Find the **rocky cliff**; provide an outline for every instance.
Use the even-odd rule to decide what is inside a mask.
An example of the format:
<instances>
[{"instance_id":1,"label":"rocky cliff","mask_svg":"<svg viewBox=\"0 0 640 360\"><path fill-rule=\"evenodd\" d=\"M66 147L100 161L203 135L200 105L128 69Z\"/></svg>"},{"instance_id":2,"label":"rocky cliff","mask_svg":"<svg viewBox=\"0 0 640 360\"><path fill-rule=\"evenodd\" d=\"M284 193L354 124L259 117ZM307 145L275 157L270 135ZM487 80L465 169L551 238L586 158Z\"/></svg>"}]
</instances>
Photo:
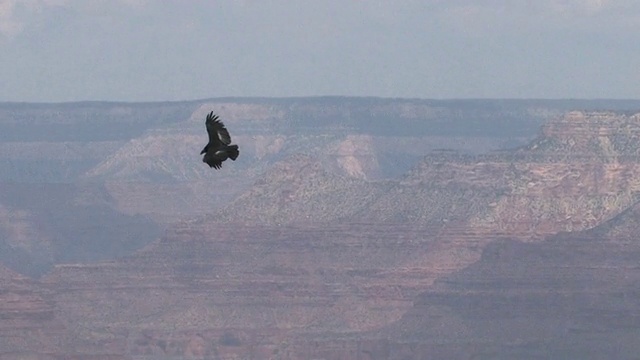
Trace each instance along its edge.
<instances>
[{"instance_id":1,"label":"rocky cliff","mask_svg":"<svg viewBox=\"0 0 640 360\"><path fill-rule=\"evenodd\" d=\"M300 212L295 219L329 220L361 213L357 206L335 212L346 204L340 198L348 191L371 199L387 189L367 182L395 179L416 163L426 153L435 148L453 148L470 154L520 144L533 137L538 125L567 106L571 102L507 101L448 101L329 97L281 99L221 99L168 103L107 103L93 102L62 104L0 104L0 247L3 261L13 269L31 275L38 275L60 261L89 261L123 255L156 238L159 229L181 220L206 215L224 208L240 194L256 190L252 185L266 174L275 174L273 165L292 156L305 156L320 164L328 186L348 186L329 197L314 199L315 209ZM226 164L223 171L213 171L203 164L198 154L207 139L203 124L204 115L212 110L221 114L242 154L237 162ZM360 216L364 220L406 218L412 215L395 215L381 209L376 216ZM277 207L261 215L265 221L274 216L282 220L295 209L276 215ZM295 204L289 194L280 196L285 203ZM251 221L251 217L233 216L232 221ZM609 106L630 106L626 103L612 101ZM299 191L305 191L303 181L296 185ZM105 239L119 237L112 246ZM76 204L76 197L84 198L84 204ZM362 200L358 206L366 206L368 200ZM475 124L471 127L462 126L467 122Z\"/></svg>"},{"instance_id":2,"label":"rocky cliff","mask_svg":"<svg viewBox=\"0 0 640 360\"><path fill-rule=\"evenodd\" d=\"M540 234L588 229L610 219L635 203L638 199L640 168L637 137L640 130L640 116L597 112L572 112L542 127L542 135L526 147L506 156L513 171L511 176L507 178L509 191L498 200L490 213L479 216L472 220L473 224L490 225L504 231L527 231Z\"/></svg>"},{"instance_id":3,"label":"rocky cliff","mask_svg":"<svg viewBox=\"0 0 640 360\"><path fill-rule=\"evenodd\" d=\"M387 350L410 352L412 359L424 358L438 350L457 356L449 358L489 357L497 359L522 358L570 358L593 359L609 358L632 359L638 354L637 330L640 325L640 303L637 298L640 275L637 264L640 248L637 238L640 205L636 203L621 214L594 228L583 231L555 235L535 244L512 241L496 241L487 246L478 262L460 271L438 279L435 284L417 298L412 310L408 311L400 321L382 330L376 336L394 340L386 343Z\"/></svg>"},{"instance_id":4,"label":"rocky cliff","mask_svg":"<svg viewBox=\"0 0 640 360\"><path fill-rule=\"evenodd\" d=\"M0 265L0 350L0 358L10 358L14 356L32 354L55 354L61 351L60 342L66 335L66 330L60 321L55 318L55 304L49 291L34 280L14 272Z\"/></svg>"},{"instance_id":5,"label":"rocky cliff","mask_svg":"<svg viewBox=\"0 0 640 360\"><path fill-rule=\"evenodd\" d=\"M335 105L335 99L222 101L192 104L193 112L180 121L147 128L136 139L103 139L123 142L70 184L2 184L0 219L4 263L27 251L38 248L54 268L37 280L0 267L0 318L1 359L30 358L156 359L161 358L399 359L534 358L631 358L636 352L638 304L631 289L637 287L637 144L638 115L624 112L572 112L554 117L531 142L509 151L480 152L503 145L505 137L492 138L485 128L457 129L471 113L478 115L466 124L487 121L498 105L502 120L517 116L560 111L534 103L493 105L468 103L456 118L455 103L364 99ZM228 164L224 173L189 169L187 151L196 145L202 116L215 104L239 130L237 138L249 159ZM435 150L414 163L400 176L388 177L385 168L434 149L438 141L465 150L465 144L451 144L464 135L476 140L467 151ZM131 230L150 219L170 225L165 234L153 240ZM405 125L420 123L410 135L395 128L384 134L391 120ZM99 244L103 258L74 257L70 250L95 256ZM307 129L302 135L291 129Z\"/></svg>"},{"instance_id":6,"label":"rocky cliff","mask_svg":"<svg viewBox=\"0 0 640 360\"><path fill-rule=\"evenodd\" d=\"M238 219L271 223L294 222L315 216L323 220L408 222L428 224L436 222L465 221L471 228L486 229L491 232L506 232L518 237L534 239L546 234L587 229L613 217L637 201L640 182L640 163L637 156L639 150L637 137L640 132L640 116L598 112L572 112L548 122L539 137L527 145L515 150L476 155L447 151L435 152L427 156L398 181L365 181L328 172L318 159L298 157L282 161L255 183L253 187L215 215L216 220Z\"/></svg>"},{"instance_id":7,"label":"rocky cliff","mask_svg":"<svg viewBox=\"0 0 640 360\"><path fill-rule=\"evenodd\" d=\"M447 229L404 225L374 224L271 226L189 222L177 227L163 238L128 258L107 263L60 265L38 285L47 292L56 319L70 336L66 337L69 354L98 354L145 359L162 357L189 358L242 357L246 358L409 359L464 359L475 356L495 358L631 358L637 350L637 321L640 308L632 290L638 287L636 230L638 222L638 204L596 228L580 232L563 233L532 244L468 233L447 238ZM465 261L464 247L474 240L488 243L475 263ZM447 242L458 252L448 263L427 260Z\"/></svg>"}]
</instances>

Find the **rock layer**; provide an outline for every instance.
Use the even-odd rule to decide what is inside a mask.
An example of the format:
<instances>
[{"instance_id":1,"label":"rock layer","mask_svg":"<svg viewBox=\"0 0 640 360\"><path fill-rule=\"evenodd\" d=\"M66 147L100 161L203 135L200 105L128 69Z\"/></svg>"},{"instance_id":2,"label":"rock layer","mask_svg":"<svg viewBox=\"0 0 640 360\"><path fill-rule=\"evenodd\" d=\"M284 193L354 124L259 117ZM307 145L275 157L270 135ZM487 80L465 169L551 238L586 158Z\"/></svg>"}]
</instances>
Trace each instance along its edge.
<instances>
[{"instance_id":1,"label":"rock layer","mask_svg":"<svg viewBox=\"0 0 640 360\"><path fill-rule=\"evenodd\" d=\"M375 180L375 173L384 167L377 141L395 111L405 120L434 119L451 111L418 103L368 105L372 121L371 133L363 133L362 122L334 118L348 109L362 111L367 107L325 106L302 102L284 111L281 105L240 105L216 101L236 124L246 120L246 140L253 129L272 129L252 148L262 165L254 167L238 162L234 171L252 175L234 202L189 220L178 220L161 238L128 255L94 263L68 259L37 281L0 267L1 358L62 358L127 359L185 358L377 359L556 358L632 358L638 351L639 305L634 288L638 288L638 148L636 138L640 124L638 115L604 112L569 113L549 123L535 141L516 150L480 155L441 151L430 154L400 179ZM185 209L162 209L163 202L174 204L187 192L177 184L186 179L192 185L190 196L209 196L195 190L194 179L174 177L146 188L144 176L128 183L122 179L144 173L187 174L171 164L149 161L168 152L150 140L171 144L170 137L151 132L145 134L149 141L129 141L84 180L113 176L103 195L73 187L61 203L72 209L96 208L150 214L166 220ZM42 235L41 244L56 244L52 231L26 232L35 208L18 206L16 193L4 192L0 215L3 244L10 247L38 244L30 234ZM296 123L317 132L313 136L295 137L276 125ZM316 122L321 120L350 135L326 137ZM195 125L208 103L187 120ZM24 197L39 200L46 191L33 191ZM228 178L214 182L225 189L234 185ZM306 114L311 108L315 116L288 118L286 114ZM153 199L154 189L163 189L162 197ZM132 160L127 151L143 156ZM187 161L178 155L173 161Z\"/></svg>"}]
</instances>

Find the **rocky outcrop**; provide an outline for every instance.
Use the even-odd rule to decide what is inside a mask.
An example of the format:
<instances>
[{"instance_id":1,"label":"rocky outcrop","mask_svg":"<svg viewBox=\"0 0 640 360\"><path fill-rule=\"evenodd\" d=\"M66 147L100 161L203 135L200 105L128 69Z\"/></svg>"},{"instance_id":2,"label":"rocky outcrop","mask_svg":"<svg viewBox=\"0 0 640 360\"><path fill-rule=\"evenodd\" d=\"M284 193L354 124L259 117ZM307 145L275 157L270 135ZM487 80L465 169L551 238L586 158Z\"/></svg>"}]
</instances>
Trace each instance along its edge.
<instances>
[{"instance_id":1,"label":"rocky outcrop","mask_svg":"<svg viewBox=\"0 0 640 360\"><path fill-rule=\"evenodd\" d=\"M0 358L10 358L8 354L21 354L37 351L43 354L61 352L60 342L66 334L65 328L55 318L55 304L52 300L51 293L35 281L27 277L14 272L0 264L0 350Z\"/></svg>"},{"instance_id":2,"label":"rocky outcrop","mask_svg":"<svg viewBox=\"0 0 640 360\"><path fill-rule=\"evenodd\" d=\"M527 146L513 151L504 151L481 155L462 154L452 151L435 152L427 156L399 181L366 181L364 175L357 179L335 173L317 158L293 158L282 161L229 206L217 213L215 219L236 219L272 223L297 222L307 217L325 220L406 222L428 224L435 222L466 222L470 228L485 229L490 233L509 233L524 239L538 239L546 234L587 229L613 217L638 200L640 185L640 161L636 154L640 148L634 134L640 133L640 117L598 112L592 113L572 112L549 123L539 138ZM351 164L350 171L357 172L363 169L362 156L343 156L343 164ZM353 139L339 145L354 150ZM574 130L569 132L566 123L570 123Z\"/></svg>"},{"instance_id":3,"label":"rocky outcrop","mask_svg":"<svg viewBox=\"0 0 640 360\"><path fill-rule=\"evenodd\" d=\"M350 177L363 179L367 179L372 173L376 178L380 178L380 166L375 151L374 140L371 136L361 135L348 135L345 139L340 141L333 145L329 151L335 158L335 164L338 168L336 172L345 174Z\"/></svg>"},{"instance_id":4,"label":"rocky outcrop","mask_svg":"<svg viewBox=\"0 0 640 360\"><path fill-rule=\"evenodd\" d=\"M388 205L373 207L375 215L363 214L372 199L389 186L367 182L397 177L410 167L426 152L439 147L450 147L469 152L480 152L522 142L535 133L521 129L535 127L548 115L531 112L530 107L557 108L557 104L513 103L489 102L490 106L473 102L339 98L307 99L218 99L179 103L137 104L109 103L49 104L0 104L0 197L12 196L12 201L0 200L2 258L13 268L32 275L39 275L61 260L104 259L106 254L122 254L121 249L132 250L157 235L157 229L183 219L214 213L218 210L231 214L230 201L242 194L239 204L246 199L246 191L278 162L300 154L313 158L323 166L316 180L329 182L320 188L346 187L327 196L318 193L302 180L295 186L297 199L291 196L292 187L274 192L281 198L261 217L276 224L293 212L295 221L353 219L364 221L395 220L415 217L409 212L399 216L393 214L397 209ZM198 153L206 139L202 118L210 110L220 111L243 155L222 171L213 172L202 163ZM461 127L464 115L476 112L488 128L510 121L519 124L516 130L501 137ZM72 205L68 201L86 201L94 195L78 200L68 188L106 189L99 204ZM129 246L119 241L113 247L98 239L121 231L129 233L123 240L137 245ZM365 199L346 209L343 198L348 192L360 194ZM119 217L129 224L104 228L104 220ZM230 221L251 221L250 213L229 216ZM307 197L314 208L305 209L295 203ZM144 234L130 231L134 228L151 230ZM439 217L431 211L418 218ZM74 221L85 222L81 230ZM83 232L99 233L89 238Z\"/></svg>"},{"instance_id":5,"label":"rocky outcrop","mask_svg":"<svg viewBox=\"0 0 640 360\"><path fill-rule=\"evenodd\" d=\"M535 244L506 239L494 241L486 246L479 261L461 270L439 277L428 290L417 296L413 305L400 320L378 329L357 334L341 334L335 337L314 335L295 338L286 349L287 356L294 359L314 357L336 359L467 359L471 358L516 359L542 358L563 359L568 358L597 359L610 358L633 359L640 349L637 340L637 329L640 324L640 304L636 298L640 277L637 262L640 251L637 235L640 212L640 205L636 203L623 213L596 227L585 231L557 234Z\"/></svg>"},{"instance_id":6,"label":"rocky outcrop","mask_svg":"<svg viewBox=\"0 0 640 360\"><path fill-rule=\"evenodd\" d=\"M0 181L21 182L80 182L107 183L116 209L130 215L145 215L164 225L177 220L212 213L242 193L275 163L296 154L306 154L317 158L327 170L341 176L372 181L397 178L417 163L423 155L437 148L452 149L475 154L524 144L533 137L542 123L568 109L601 107L631 109L635 102L524 101L443 101L433 100L324 97L318 98L266 99L227 98L187 102L135 104L118 103L36 104L0 104ZM241 151L241 157L223 171L213 172L202 164L198 153L205 141L203 118L211 109L221 113Z\"/></svg>"},{"instance_id":7,"label":"rocky outcrop","mask_svg":"<svg viewBox=\"0 0 640 360\"><path fill-rule=\"evenodd\" d=\"M640 188L640 162L637 135L640 131L640 116L597 112L588 113L573 112L546 125L540 137L525 148L504 157L512 168L511 176L507 177L508 191L493 207L493 211L475 218L471 224L492 225L503 231L518 231L527 230L539 234L588 229L614 217L637 201Z\"/></svg>"},{"instance_id":8,"label":"rocky outcrop","mask_svg":"<svg viewBox=\"0 0 640 360\"><path fill-rule=\"evenodd\" d=\"M452 104L428 101L336 98L316 99L222 99L215 101L203 101L187 120L161 128L147 130L142 136L131 139L83 174L83 181L107 181L119 209L128 214L144 214L164 223L174 220L211 213L244 192L277 162L299 154L315 157L329 172L349 178L368 180L378 180L398 177L417 162L426 153L437 148L451 148L473 153L520 144L533 137L542 117L529 111L525 104L514 104L509 110L499 107L490 109L471 103ZM241 151L241 157L221 171L215 172L203 165L198 153L206 141L203 119L210 110L220 113ZM463 121L461 112L477 112L487 128L496 128L498 123L509 122L520 124L500 136L486 134L482 131L461 126ZM153 194L167 194L163 198ZM500 125L501 131L508 129Z\"/></svg>"},{"instance_id":9,"label":"rocky outcrop","mask_svg":"<svg viewBox=\"0 0 640 360\"><path fill-rule=\"evenodd\" d=\"M370 183L356 178L341 176L327 170L317 158L304 155L296 155L276 164L253 185L250 190L240 196L231 204L218 211L214 216L217 221L230 221L257 222L271 224L277 224L303 222L327 222L351 217L368 206L390 188L386 183Z\"/></svg>"},{"instance_id":10,"label":"rocky outcrop","mask_svg":"<svg viewBox=\"0 0 640 360\"><path fill-rule=\"evenodd\" d=\"M520 358L530 356L561 357L566 354L596 358L630 355L637 350L634 332L638 304L632 297L640 276L635 270L638 205L605 223L585 232L564 233L533 244L510 240L507 234L485 238L483 234L464 233L450 224L439 228L383 224L268 226L211 223L203 220L184 223L162 239L126 259L100 264L59 265L43 282L52 292L57 315L85 353L110 351L123 356L236 356L252 358L271 356L293 359L316 357L354 359L366 357L386 359L409 358L462 359L493 354L496 358Z\"/></svg>"},{"instance_id":11,"label":"rocky outcrop","mask_svg":"<svg viewBox=\"0 0 640 360\"><path fill-rule=\"evenodd\" d=\"M383 331L386 339L395 338L398 342L421 343L432 347L444 341L462 344L467 348L467 356L492 353L495 358L526 358L536 356L548 358L633 358L640 349L635 338L636 329L640 324L640 304L636 299L635 293L640 283L637 261L640 251L637 235L640 206L636 204L628 210L601 225L587 231L559 234L534 245L513 241L498 241L487 246L478 262L458 272L440 279L426 292L419 296L413 308L397 323ZM414 353L413 358L420 358Z\"/></svg>"},{"instance_id":12,"label":"rocky outcrop","mask_svg":"<svg viewBox=\"0 0 640 360\"><path fill-rule=\"evenodd\" d=\"M38 281L0 268L0 317L11 321L0 323L0 358L148 359L153 358L422 359L562 357L629 358L637 352L638 304L633 289L638 287L636 234L638 229L636 115L604 112L570 113L551 122L533 142L516 150L481 155L444 150L431 153L399 179L382 179L387 162L420 152L405 145L470 134L494 147L503 140L489 141L483 129L452 130L444 125L463 124L448 102L391 101L371 99L355 104L332 104L333 99L284 101L256 100L256 104L226 99L196 108L203 115L211 104L223 104L233 125L240 128L238 140L246 141L250 162L235 162L229 173L211 172L191 177L187 164L189 147L197 145L195 131L202 133L200 115L145 133L116 150L83 179L83 186L10 184L0 192L0 229L4 250L49 244L57 264ZM134 214L151 214L157 221L176 223L158 240L131 235L143 221ZM383 142L390 120L407 126L419 123L414 134L403 134L403 126L393 127L393 141ZM506 107L496 125L522 113L522 108ZM486 109L464 124L479 124L492 112ZM307 134L292 134L291 124L307 130ZM474 106L460 112L468 115L478 109ZM192 220L178 220L174 214L189 216ZM399 145L394 156L382 155ZM428 129L447 116L435 130ZM168 178L159 181L165 167ZM94 256L109 253L108 260Z\"/></svg>"}]
</instances>

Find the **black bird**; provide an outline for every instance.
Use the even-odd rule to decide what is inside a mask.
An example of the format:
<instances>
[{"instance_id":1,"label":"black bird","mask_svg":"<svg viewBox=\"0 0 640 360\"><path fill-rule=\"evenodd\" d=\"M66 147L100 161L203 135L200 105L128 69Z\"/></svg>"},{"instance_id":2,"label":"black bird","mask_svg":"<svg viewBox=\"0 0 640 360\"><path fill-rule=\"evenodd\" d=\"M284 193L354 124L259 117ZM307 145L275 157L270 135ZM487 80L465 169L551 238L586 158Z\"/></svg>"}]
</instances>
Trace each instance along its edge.
<instances>
[{"instance_id":1,"label":"black bird","mask_svg":"<svg viewBox=\"0 0 640 360\"><path fill-rule=\"evenodd\" d=\"M209 142L203 149L200 154L204 154L203 161L213 168L220 169L223 161L229 158L234 161L235 161L239 154L238 145L231 145L231 139L229 133L217 115L213 115L213 111L207 115L205 123L209 138Z\"/></svg>"}]
</instances>

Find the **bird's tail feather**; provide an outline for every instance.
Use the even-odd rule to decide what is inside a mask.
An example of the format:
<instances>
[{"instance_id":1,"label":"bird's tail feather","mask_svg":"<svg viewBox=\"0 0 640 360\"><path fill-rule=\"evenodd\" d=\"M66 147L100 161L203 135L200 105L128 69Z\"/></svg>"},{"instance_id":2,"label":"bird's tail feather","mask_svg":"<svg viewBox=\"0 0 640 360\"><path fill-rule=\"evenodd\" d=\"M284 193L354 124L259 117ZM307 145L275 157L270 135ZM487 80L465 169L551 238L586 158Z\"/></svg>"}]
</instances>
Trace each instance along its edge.
<instances>
[{"instance_id":1,"label":"bird's tail feather","mask_svg":"<svg viewBox=\"0 0 640 360\"><path fill-rule=\"evenodd\" d=\"M234 161L235 161L238 156L239 156L239 152L238 145L229 145L228 148L229 148L228 152L229 154L229 158Z\"/></svg>"}]
</instances>

